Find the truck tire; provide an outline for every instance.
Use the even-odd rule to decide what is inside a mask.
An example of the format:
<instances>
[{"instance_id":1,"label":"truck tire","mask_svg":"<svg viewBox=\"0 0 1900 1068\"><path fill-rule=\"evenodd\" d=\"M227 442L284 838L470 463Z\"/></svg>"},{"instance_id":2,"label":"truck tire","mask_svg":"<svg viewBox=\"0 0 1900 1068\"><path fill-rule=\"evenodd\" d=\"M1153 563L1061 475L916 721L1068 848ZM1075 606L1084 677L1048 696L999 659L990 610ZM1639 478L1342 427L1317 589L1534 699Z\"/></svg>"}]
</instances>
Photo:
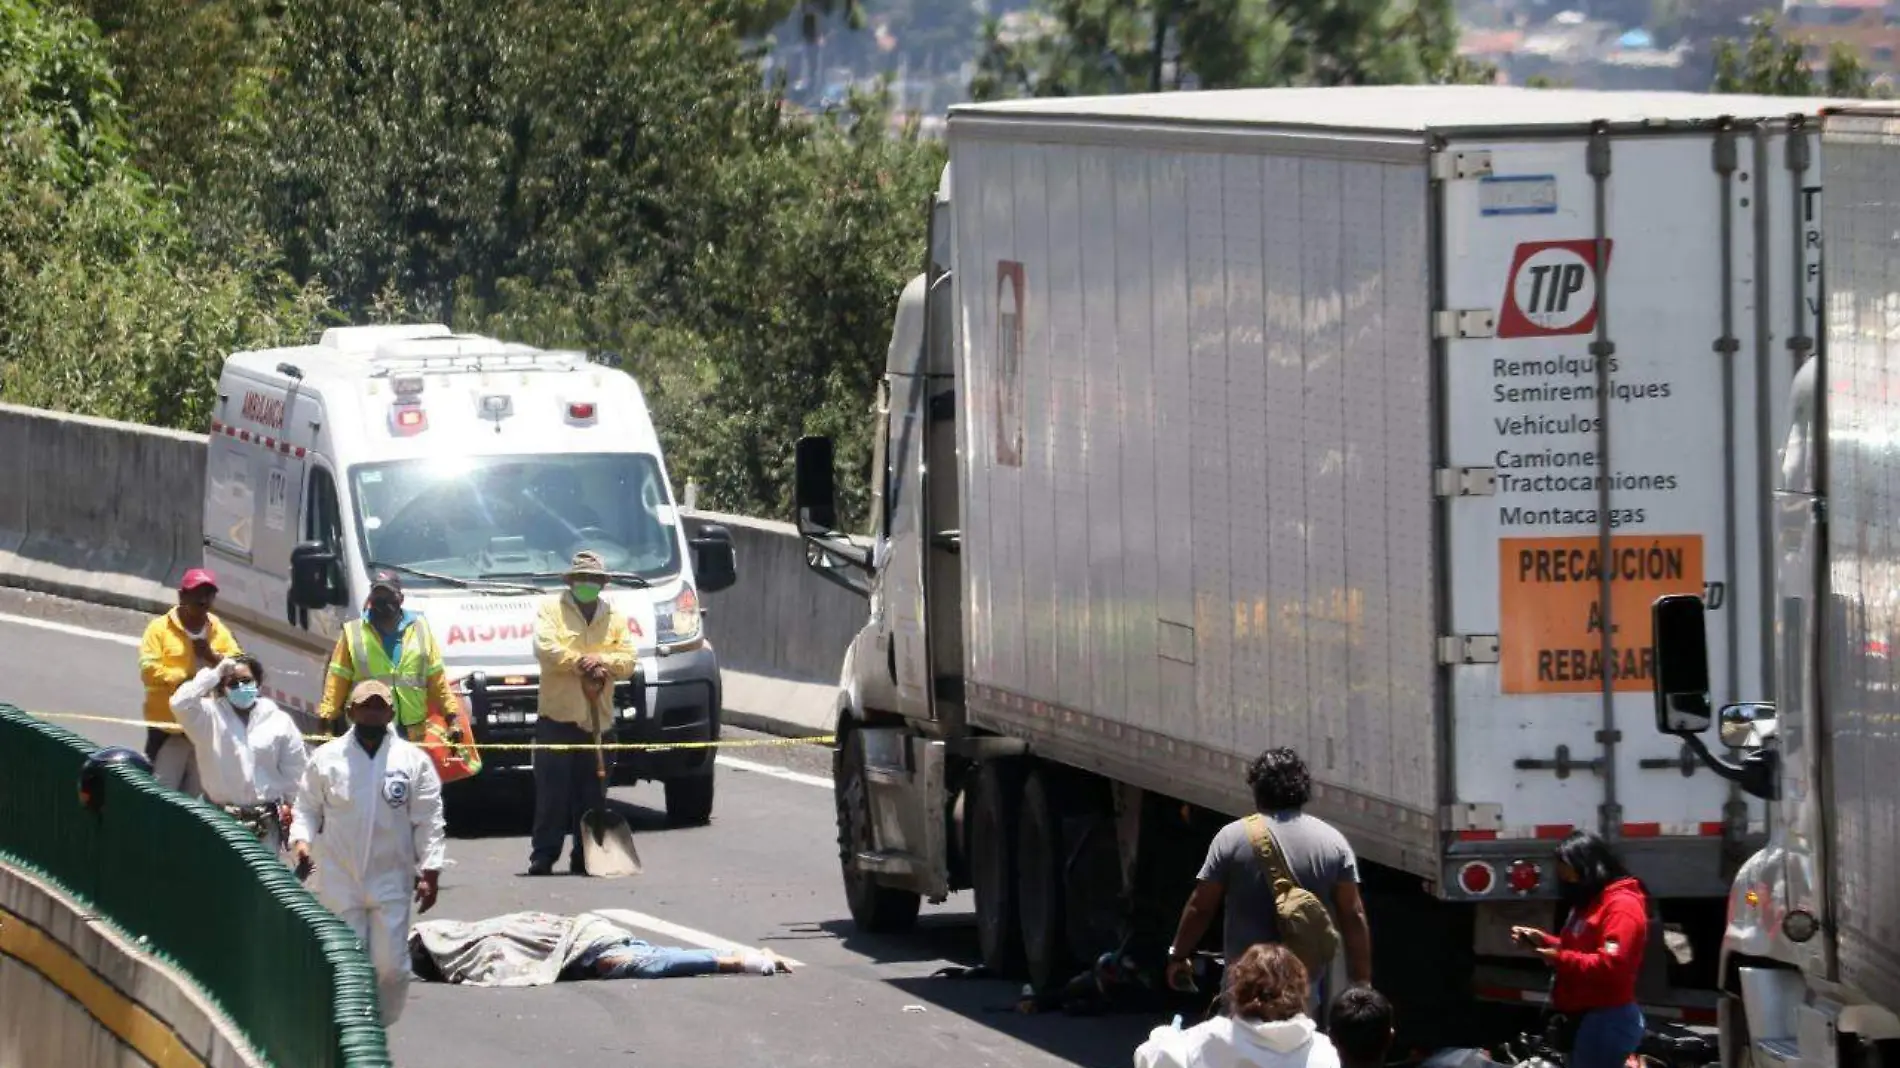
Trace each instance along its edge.
<instances>
[{"instance_id":1,"label":"truck tire","mask_svg":"<svg viewBox=\"0 0 1900 1068\"><path fill-rule=\"evenodd\" d=\"M1017 912L1016 827L1021 786L1021 768L1016 760L1002 759L985 762L978 766L969 814L971 879L980 952L983 964L995 975L1010 976L1018 974L1022 958L1021 931Z\"/></svg>"},{"instance_id":2,"label":"truck tire","mask_svg":"<svg viewBox=\"0 0 1900 1068\"><path fill-rule=\"evenodd\" d=\"M1024 959L1030 985L1038 991L1048 990L1068 980L1073 972L1066 915L1065 859L1061 815L1055 800L1055 785L1047 772L1032 772L1024 786L1017 825L1017 908L1020 919Z\"/></svg>"},{"instance_id":3,"label":"truck tire","mask_svg":"<svg viewBox=\"0 0 1900 1068\"><path fill-rule=\"evenodd\" d=\"M833 757L833 775L841 869L848 907L856 927L868 933L880 934L903 931L913 926L922 904L918 893L880 886L874 874L859 870L856 859L859 853L873 848L872 821L864 783L862 741L857 731L844 731Z\"/></svg>"},{"instance_id":4,"label":"truck tire","mask_svg":"<svg viewBox=\"0 0 1900 1068\"><path fill-rule=\"evenodd\" d=\"M665 805L669 824L676 826L691 826L704 825L710 821L715 794L715 777L710 774L664 781Z\"/></svg>"}]
</instances>

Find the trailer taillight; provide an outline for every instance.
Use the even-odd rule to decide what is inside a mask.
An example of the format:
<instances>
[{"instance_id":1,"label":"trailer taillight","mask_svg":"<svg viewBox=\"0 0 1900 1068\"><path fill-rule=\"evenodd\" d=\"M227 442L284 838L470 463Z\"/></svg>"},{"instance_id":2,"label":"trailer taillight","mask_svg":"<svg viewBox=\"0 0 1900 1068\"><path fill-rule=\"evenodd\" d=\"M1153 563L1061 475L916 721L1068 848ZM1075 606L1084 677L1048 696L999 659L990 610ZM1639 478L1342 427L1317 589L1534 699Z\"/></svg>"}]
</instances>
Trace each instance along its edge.
<instances>
[{"instance_id":1,"label":"trailer taillight","mask_svg":"<svg viewBox=\"0 0 1900 1068\"><path fill-rule=\"evenodd\" d=\"M1489 894L1494 888L1496 881L1496 871L1488 864L1476 860L1464 865L1459 874L1459 884L1467 894L1478 896Z\"/></svg>"},{"instance_id":2,"label":"trailer taillight","mask_svg":"<svg viewBox=\"0 0 1900 1068\"><path fill-rule=\"evenodd\" d=\"M1520 859L1512 863L1507 874L1507 881L1513 891L1520 895L1527 895L1537 890L1541 884L1542 874L1540 867L1534 862Z\"/></svg>"}]
</instances>

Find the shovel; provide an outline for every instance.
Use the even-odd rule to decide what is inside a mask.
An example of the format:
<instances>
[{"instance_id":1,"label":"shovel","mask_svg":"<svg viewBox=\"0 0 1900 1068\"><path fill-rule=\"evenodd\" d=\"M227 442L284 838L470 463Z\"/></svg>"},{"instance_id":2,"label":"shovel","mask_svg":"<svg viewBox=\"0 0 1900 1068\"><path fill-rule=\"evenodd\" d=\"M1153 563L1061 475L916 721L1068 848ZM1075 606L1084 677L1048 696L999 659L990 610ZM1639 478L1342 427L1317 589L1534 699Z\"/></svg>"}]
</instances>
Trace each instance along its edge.
<instances>
[{"instance_id":1,"label":"shovel","mask_svg":"<svg viewBox=\"0 0 1900 1068\"><path fill-rule=\"evenodd\" d=\"M583 813L581 824L581 842L585 875L603 878L617 878L640 874L643 868L626 818L606 809L608 781L602 741L599 693L589 694L590 717L593 726L600 807Z\"/></svg>"}]
</instances>

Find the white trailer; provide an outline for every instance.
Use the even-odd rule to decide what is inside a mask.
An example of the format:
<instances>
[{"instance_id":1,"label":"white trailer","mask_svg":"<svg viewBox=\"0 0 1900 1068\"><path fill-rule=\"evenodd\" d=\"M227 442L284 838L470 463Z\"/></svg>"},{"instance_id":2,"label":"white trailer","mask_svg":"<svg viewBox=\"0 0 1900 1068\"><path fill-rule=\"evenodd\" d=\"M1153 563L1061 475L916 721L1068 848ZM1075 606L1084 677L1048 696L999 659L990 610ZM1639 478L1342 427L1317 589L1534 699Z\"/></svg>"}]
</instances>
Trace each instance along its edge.
<instances>
[{"instance_id":1,"label":"white trailer","mask_svg":"<svg viewBox=\"0 0 1900 1068\"><path fill-rule=\"evenodd\" d=\"M1769 841L1736 873L1720 967L1722 1061L1729 1068L1783 1064L1814 1068L1878 1068L1900 1064L1900 849L1896 849L1896 819L1900 817L1900 698L1894 650L1900 639L1900 589L1893 532L1900 527L1900 466L1893 447L1900 429L1900 343L1900 260L1895 257L1900 202L1900 111L1865 108L1826 116L1822 141L1827 151L1827 321L1822 348L1799 372L1777 481L1779 652L1784 669L1769 702L1723 707L1721 739L1741 760L1713 758L1695 736L1710 726L1713 703L1703 652L1706 607L1690 596L1663 599L1656 607L1658 729L1693 742L1710 765L1773 804Z\"/></svg>"},{"instance_id":2,"label":"white trailer","mask_svg":"<svg viewBox=\"0 0 1900 1068\"><path fill-rule=\"evenodd\" d=\"M1815 334L1819 263L1817 100L1449 87L1234 91L1026 101L953 108L947 125L951 161L932 213L930 270L905 290L890 350L869 539L837 533L826 441L802 442L799 511L818 569L870 595L870 622L845 659L839 703L840 840L854 917L871 926L905 922L924 898L973 886L985 958L1052 982L1075 957L1170 930L1213 826L1251 808L1243 769L1263 747L1294 745L1316 775L1315 812L1343 827L1367 865L1379 984L1441 1020L1470 997L1536 1001L1549 981L1505 936L1513 922L1551 923L1553 841L1579 825L1611 833L1699 960L1655 951L1646 994L1657 1018L1713 1017L1713 966L1729 876L1760 839L1763 811L1679 748L1624 729L1649 717L1648 605L1662 593L1704 592L1719 614L1710 645L1722 696L1757 692L1772 681L1768 487L1790 379Z\"/></svg>"}]
</instances>

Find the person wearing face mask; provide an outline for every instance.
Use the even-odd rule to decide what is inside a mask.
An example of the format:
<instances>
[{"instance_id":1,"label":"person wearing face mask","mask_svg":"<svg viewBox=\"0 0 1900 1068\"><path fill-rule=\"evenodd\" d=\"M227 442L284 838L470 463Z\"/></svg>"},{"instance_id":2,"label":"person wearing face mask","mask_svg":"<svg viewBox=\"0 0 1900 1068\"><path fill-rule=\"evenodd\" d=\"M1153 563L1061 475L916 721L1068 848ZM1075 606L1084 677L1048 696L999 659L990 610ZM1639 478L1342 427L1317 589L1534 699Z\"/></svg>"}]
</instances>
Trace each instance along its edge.
<instances>
[{"instance_id":1,"label":"person wearing face mask","mask_svg":"<svg viewBox=\"0 0 1900 1068\"><path fill-rule=\"evenodd\" d=\"M202 783L192 742L177 729L170 701L180 686L188 682L200 668L217 666L223 658L237 655L242 650L230 631L212 611L219 591L212 571L196 567L183 574L176 607L147 624L138 653L141 677L146 692L144 715L148 728L145 756L153 763L154 777L167 787L195 796L202 791Z\"/></svg>"},{"instance_id":2,"label":"person wearing face mask","mask_svg":"<svg viewBox=\"0 0 1900 1068\"><path fill-rule=\"evenodd\" d=\"M320 901L353 929L368 953L377 976L384 1025L393 1025L403 1013L411 967L408 946L412 898L417 912L427 913L436 901L446 851L440 780L428 755L389 729L395 712L395 696L386 684L373 680L357 683L349 697L350 732L316 749L296 798L290 840L300 874L313 873L310 887Z\"/></svg>"},{"instance_id":3,"label":"person wearing face mask","mask_svg":"<svg viewBox=\"0 0 1900 1068\"><path fill-rule=\"evenodd\" d=\"M346 622L331 655L319 716L340 733L346 726L342 716L343 705L356 684L370 679L388 685L394 697L395 727L407 741L419 742L432 709L444 722L456 722L457 699L449 683L442 653L424 617L404 609L404 591L396 571L378 568L371 574L371 591L362 618Z\"/></svg>"},{"instance_id":4,"label":"person wearing face mask","mask_svg":"<svg viewBox=\"0 0 1900 1068\"><path fill-rule=\"evenodd\" d=\"M291 806L309 763L305 744L293 720L272 701L260 695L259 688L264 679L264 668L254 657L239 655L205 668L175 692L169 705L195 752L205 798L234 817L272 850L282 850Z\"/></svg>"},{"instance_id":5,"label":"person wearing face mask","mask_svg":"<svg viewBox=\"0 0 1900 1068\"><path fill-rule=\"evenodd\" d=\"M571 834L570 872L583 873L580 817L590 808L604 806L592 744L595 729L611 728L611 719L596 721L596 713L612 716L611 687L615 681L632 678L636 667L635 647L625 615L600 597L609 576L598 554L586 551L575 554L566 577L568 591L543 603L536 622L534 645L540 671L535 743L576 747L533 751L533 772L536 797L529 868L529 875L549 875L566 839ZM612 753L606 755L611 770Z\"/></svg>"},{"instance_id":6,"label":"person wearing face mask","mask_svg":"<svg viewBox=\"0 0 1900 1068\"><path fill-rule=\"evenodd\" d=\"M1550 1009L1568 1022L1561 1040L1568 1068L1619 1068L1640 1044L1647 1025L1635 995L1649 936L1649 899L1643 884L1631 875L1606 841L1592 832L1577 829L1562 841L1556 853L1560 900L1570 909L1560 936L1529 927L1513 927L1513 937L1544 959L1555 971Z\"/></svg>"}]
</instances>

